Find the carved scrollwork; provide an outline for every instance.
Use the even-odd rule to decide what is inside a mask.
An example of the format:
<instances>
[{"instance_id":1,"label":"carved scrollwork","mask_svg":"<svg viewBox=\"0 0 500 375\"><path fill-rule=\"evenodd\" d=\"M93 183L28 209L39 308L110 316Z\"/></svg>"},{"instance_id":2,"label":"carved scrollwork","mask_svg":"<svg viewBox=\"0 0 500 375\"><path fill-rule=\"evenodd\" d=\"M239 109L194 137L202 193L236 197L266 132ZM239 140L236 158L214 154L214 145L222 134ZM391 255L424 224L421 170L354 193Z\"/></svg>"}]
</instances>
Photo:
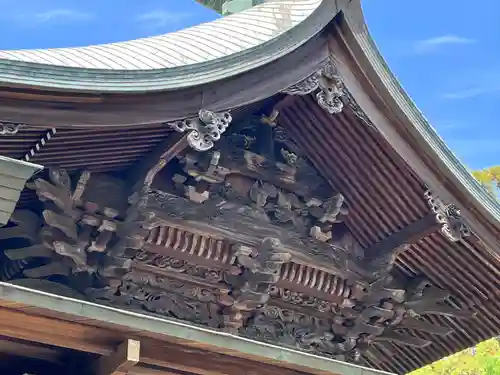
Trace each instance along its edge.
<instances>
[{"instance_id":1,"label":"carved scrollwork","mask_svg":"<svg viewBox=\"0 0 500 375\"><path fill-rule=\"evenodd\" d=\"M270 295L272 298L279 299L283 301L291 304L314 309L320 312L329 313L338 313L338 308L337 304L330 302L320 298L303 293L294 291L286 288L281 288L273 285L270 289Z\"/></svg>"},{"instance_id":2,"label":"carved scrollwork","mask_svg":"<svg viewBox=\"0 0 500 375\"><path fill-rule=\"evenodd\" d=\"M6 122L0 122L0 135L4 135L11 136L17 134L21 127L25 126L24 124L7 122Z\"/></svg>"},{"instance_id":3,"label":"carved scrollwork","mask_svg":"<svg viewBox=\"0 0 500 375\"><path fill-rule=\"evenodd\" d=\"M207 325L211 327L216 327L220 326L220 314L218 313L219 307L215 302L216 296L213 292L205 289L190 286L180 282L172 282L170 286L170 290L161 289L152 287L146 283L135 283L131 280L125 280L119 288L118 293L108 297L112 303L117 303L138 307L147 311L196 323Z\"/></svg>"},{"instance_id":4,"label":"carved scrollwork","mask_svg":"<svg viewBox=\"0 0 500 375\"><path fill-rule=\"evenodd\" d=\"M441 231L445 238L452 242L460 241L461 239L470 235L470 230L462 218L459 209L453 204L445 204L439 197L435 196L428 189L424 195L432 211L436 216L437 221L442 224Z\"/></svg>"},{"instance_id":5,"label":"carved scrollwork","mask_svg":"<svg viewBox=\"0 0 500 375\"><path fill-rule=\"evenodd\" d=\"M214 142L219 140L221 136L226 130L232 120L232 117L229 112L217 113L205 109L201 109L197 118L192 118L166 124L175 130L182 133L189 132L187 140L190 146L197 151L206 151L210 149L214 146Z\"/></svg>"},{"instance_id":6,"label":"carved scrollwork","mask_svg":"<svg viewBox=\"0 0 500 375\"><path fill-rule=\"evenodd\" d=\"M275 238L265 238L258 248L254 248L239 244L235 245L235 252L237 263L243 268L243 272L241 276L228 280L233 285L232 295L235 303L225 308L225 328L232 330L237 330L243 325L243 316L241 312L256 310L265 306L269 299L272 286L280 279L281 266L290 260L291 254L280 250L281 244L279 240Z\"/></svg>"},{"instance_id":7,"label":"carved scrollwork","mask_svg":"<svg viewBox=\"0 0 500 375\"><path fill-rule=\"evenodd\" d=\"M193 264L187 262L176 258L172 256L166 256L149 252L144 250L139 250L134 259L134 264L146 265L156 267L161 270L165 270L174 273L183 274L194 277L203 279L211 283L220 282L224 277L223 272L218 269L214 269Z\"/></svg>"},{"instance_id":8,"label":"carved scrollwork","mask_svg":"<svg viewBox=\"0 0 500 375\"><path fill-rule=\"evenodd\" d=\"M273 306L269 306L254 314L242 332L243 334L252 338L264 341L273 342L279 342L286 345L298 348L305 351L312 352L335 357L352 353L355 349L357 341L352 338L346 338L336 334L332 328L332 320L314 317L288 309Z\"/></svg>"},{"instance_id":9,"label":"carved scrollwork","mask_svg":"<svg viewBox=\"0 0 500 375\"><path fill-rule=\"evenodd\" d=\"M73 286L79 283L78 278L84 278L89 284L85 286L81 285L82 290L114 284L128 271L131 265L131 257L142 245L151 225L148 221L148 215L137 214L138 210L127 203L127 190L123 181L104 174L91 174L85 170L73 179L65 170L53 169L48 171L48 178L37 178L29 187L35 190L43 206L41 217L31 211L19 210L14 214L9 228L4 228L0 232L13 238L22 235L24 245L28 239L30 245L25 247L5 248L4 253L10 261L4 263L4 278L23 277L38 279L55 276Z\"/></svg>"},{"instance_id":10,"label":"carved scrollwork","mask_svg":"<svg viewBox=\"0 0 500 375\"><path fill-rule=\"evenodd\" d=\"M356 360L368 348L370 343L377 341L391 341L411 347L423 347L429 345L429 341L418 338L401 330L405 328L445 335L451 332L449 328L433 324L421 319L422 314L441 315L459 318L471 318L471 313L445 304L450 293L434 287L428 281L411 283L406 289L398 287L392 278L388 277L375 282L365 291L365 295L336 304L325 301L309 295L275 287L271 291L272 300L260 310L253 313L250 319L241 329L241 333L252 338L289 345L300 349L338 358ZM317 310L329 314L322 317L312 316L294 308L294 305ZM274 305L277 299L288 304L288 308Z\"/></svg>"},{"instance_id":11,"label":"carved scrollwork","mask_svg":"<svg viewBox=\"0 0 500 375\"><path fill-rule=\"evenodd\" d=\"M330 242L332 238L332 228L334 224L341 223L348 213L343 195L338 193L327 199L311 198L307 199L294 193L278 187L273 184L259 180L246 179L243 189L243 179L238 180L234 177L225 182L224 186L214 186L212 199L219 197L226 200L248 205L263 213L269 222L291 229L303 235L308 235L322 242Z\"/></svg>"},{"instance_id":12,"label":"carved scrollwork","mask_svg":"<svg viewBox=\"0 0 500 375\"><path fill-rule=\"evenodd\" d=\"M341 99L344 93L342 81L333 63L330 59L325 65L312 75L284 90L283 93L291 95L307 95L316 92L316 98L318 105L332 114L340 113L343 108L343 103Z\"/></svg>"}]
</instances>

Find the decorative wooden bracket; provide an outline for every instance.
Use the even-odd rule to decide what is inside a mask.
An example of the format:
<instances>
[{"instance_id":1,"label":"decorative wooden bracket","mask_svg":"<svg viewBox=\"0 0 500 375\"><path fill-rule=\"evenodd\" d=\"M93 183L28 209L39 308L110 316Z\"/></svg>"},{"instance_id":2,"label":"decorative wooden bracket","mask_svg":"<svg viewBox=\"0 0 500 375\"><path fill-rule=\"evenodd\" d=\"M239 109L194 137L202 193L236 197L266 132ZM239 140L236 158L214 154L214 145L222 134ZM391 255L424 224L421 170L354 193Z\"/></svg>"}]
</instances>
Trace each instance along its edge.
<instances>
[{"instance_id":1,"label":"decorative wooden bracket","mask_svg":"<svg viewBox=\"0 0 500 375\"><path fill-rule=\"evenodd\" d=\"M430 214L410 224L399 231L394 233L381 241L364 250L365 254L364 261L370 265L370 269L375 273L380 273L385 274L387 270L391 269L398 255L409 248L409 246L417 242L440 229L441 223L437 221L434 214Z\"/></svg>"},{"instance_id":2,"label":"decorative wooden bracket","mask_svg":"<svg viewBox=\"0 0 500 375\"><path fill-rule=\"evenodd\" d=\"M147 191L151 186L156 175L175 157L185 150L188 145L187 136L188 135L175 133L170 135L153 149L147 156L133 167L130 172L129 183L135 186L133 191L140 191L144 186Z\"/></svg>"},{"instance_id":3,"label":"decorative wooden bracket","mask_svg":"<svg viewBox=\"0 0 500 375\"><path fill-rule=\"evenodd\" d=\"M470 230L461 216L459 208L452 204L446 204L438 197L434 195L431 191L427 190L424 195L430 207L432 212L435 216L437 221L441 224L441 232L445 238L452 242L457 242L470 235Z\"/></svg>"},{"instance_id":4,"label":"decorative wooden bracket","mask_svg":"<svg viewBox=\"0 0 500 375\"><path fill-rule=\"evenodd\" d=\"M131 368L139 363L140 357L140 342L136 340L128 339L122 343L112 355L100 357L94 364L95 368L93 375L126 375Z\"/></svg>"},{"instance_id":5,"label":"decorative wooden bracket","mask_svg":"<svg viewBox=\"0 0 500 375\"><path fill-rule=\"evenodd\" d=\"M5 135L9 136L14 135L18 132L21 127L26 126L23 124L7 122L0 122L0 135Z\"/></svg>"},{"instance_id":6,"label":"decorative wooden bracket","mask_svg":"<svg viewBox=\"0 0 500 375\"><path fill-rule=\"evenodd\" d=\"M187 139L191 147L197 151L206 151L210 149L214 146L214 142L219 140L221 136L226 130L232 120L232 118L229 112L217 113L204 109L200 109L198 117L165 124L181 133L188 132L188 136Z\"/></svg>"},{"instance_id":7,"label":"decorative wooden bracket","mask_svg":"<svg viewBox=\"0 0 500 375\"><path fill-rule=\"evenodd\" d=\"M318 71L301 81L289 87L282 92L289 95L305 95L313 93L316 93L316 98L318 105L327 111L331 114L336 114L342 112L344 104L341 99L344 93L342 81L334 64L330 59Z\"/></svg>"}]
</instances>

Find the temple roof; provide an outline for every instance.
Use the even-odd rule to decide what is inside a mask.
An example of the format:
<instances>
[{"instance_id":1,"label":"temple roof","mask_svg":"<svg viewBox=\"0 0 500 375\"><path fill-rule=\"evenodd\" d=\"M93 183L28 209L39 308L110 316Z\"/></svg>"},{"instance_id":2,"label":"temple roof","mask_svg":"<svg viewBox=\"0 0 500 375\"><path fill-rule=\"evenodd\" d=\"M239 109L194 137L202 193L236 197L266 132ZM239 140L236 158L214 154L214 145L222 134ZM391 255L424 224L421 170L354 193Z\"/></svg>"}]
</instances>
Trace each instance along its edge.
<instances>
[{"instance_id":1,"label":"temple roof","mask_svg":"<svg viewBox=\"0 0 500 375\"><path fill-rule=\"evenodd\" d=\"M443 338L430 332L415 334L434 343L422 348L410 348L396 344L375 344L375 357L364 359L370 366L402 373L452 353L498 333L500 276L500 204L472 176L441 139L402 88L382 58L368 32L358 0L292 0L270 2L214 22L163 36L109 45L70 49L2 52L4 58L0 63L0 108L0 120L21 124L18 133L0 138L0 153L19 160L27 155L30 161L73 171L85 168L92 172L125 172L173 135L171 120L196 118L199 109L207 108L215 112L230 110L234 123L280 104L279 123L328 182L346 198L350 211L345 223L367 253L430 215L428 190L437 194L445 207L457 207L474 235L450 243L437 231L415 241L398 257L396 269L407 281L424 274L435 285L450 291L458 304L474 311L475 317L459 321L447 317L429 318L429 322L453 328L455 332ZM343 85L343 112L332 115L322 110L312 95L284 95L283 91L321 69L327 57L335 67ZM31 204L32 195L19 203L25 207ZM131 51L140 51L137 61L130 58Z\"/></svg>"},{"instance_id":2,"label":"temple roof","mask_svg":"<svg viewBox=\"0 0 500 375\"><path fill-rule=\"evenodd\" d=\"M45 87L51 89L90 90L121 92L154 91L192 86L227 78L267 64L297 49L324 28L339 11L343 2L323 0L291 0L287 1L272 1L224 18L175 32L153 37L117 43L71 48L6 51L0 51L0 83Z\"/></svg>"}]
</instances>

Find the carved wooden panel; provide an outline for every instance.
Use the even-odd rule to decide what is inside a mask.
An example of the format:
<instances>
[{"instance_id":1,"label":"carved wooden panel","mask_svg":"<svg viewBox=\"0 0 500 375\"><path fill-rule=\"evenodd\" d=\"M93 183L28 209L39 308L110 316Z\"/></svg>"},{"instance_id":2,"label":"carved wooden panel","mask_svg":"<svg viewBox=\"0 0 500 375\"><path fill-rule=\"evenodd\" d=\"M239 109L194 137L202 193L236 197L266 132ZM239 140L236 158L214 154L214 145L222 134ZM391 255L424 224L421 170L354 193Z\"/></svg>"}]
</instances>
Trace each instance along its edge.
<instances>
[{"instance_id":1,"label":"carved wooden panel","mask_svg":"<svg viewBox=\"0 0 500 375\"><path fill-rule=\"evenodd\" d=\"M400 281L392 272L396 256L418 238L441 228L453 241L467 233L454 209L427 195L433 214L389 240L374 246L367 255L344 224L350 208L341 192L334 191L310 164L278 124L279 113L275 111L268 116L251 117L231 125L212 151L205 153L185 152L182 139L157 153L160 159L133 174L141 177L131 181L102 174L91 175L85 172L70 176L63 171L54 170L35 180L33 186L44 206L42 212L17 211L8 227L0 228L0 241L4 241L4 259L1 263L2 279L21 282L40 280L40 287L59 285L84 293L86 298L99 302L188 321L256 339L294 347L317 354L352 360L369 351L371 343L387 341L420 348L430 343L410 334L410 329L446 335L449 329L431 324L422 318L429 314L468 318L470 313L451 306L448 293L431 286L426 280Z\"/></svg>"}]
</instances>

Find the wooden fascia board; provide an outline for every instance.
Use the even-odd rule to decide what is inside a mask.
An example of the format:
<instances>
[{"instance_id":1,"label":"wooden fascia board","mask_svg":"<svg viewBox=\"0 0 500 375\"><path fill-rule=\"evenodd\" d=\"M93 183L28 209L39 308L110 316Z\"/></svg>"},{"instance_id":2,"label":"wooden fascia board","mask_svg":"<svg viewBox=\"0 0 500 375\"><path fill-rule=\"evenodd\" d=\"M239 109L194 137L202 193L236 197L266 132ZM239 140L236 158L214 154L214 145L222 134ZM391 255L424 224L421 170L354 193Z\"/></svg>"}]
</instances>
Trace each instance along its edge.
<instances>
[{"instance_id":1,"label":"wooden fascia board","mask_svg":"<svg viewBox=\"0 0 500 375\"><path fill-rule=\"evenodd\" d=\"M316 375L389 375L390 373L366 368L347 363L265 343L258 342L226 333L195 326L181 322L132 312L51 294L5 283L0 282L0 304L7 308L18 309L28 314L35 309L37 316L44 315L52 317L64 316L65 321L69 318L76 322L98 325L103 324L121 327L123 331L134 332L134 336L147 337L163 337L167 341L174 342L187 347L198 348L239 358L258 362L269 365Z\"/></svg>"}]
</instances>

